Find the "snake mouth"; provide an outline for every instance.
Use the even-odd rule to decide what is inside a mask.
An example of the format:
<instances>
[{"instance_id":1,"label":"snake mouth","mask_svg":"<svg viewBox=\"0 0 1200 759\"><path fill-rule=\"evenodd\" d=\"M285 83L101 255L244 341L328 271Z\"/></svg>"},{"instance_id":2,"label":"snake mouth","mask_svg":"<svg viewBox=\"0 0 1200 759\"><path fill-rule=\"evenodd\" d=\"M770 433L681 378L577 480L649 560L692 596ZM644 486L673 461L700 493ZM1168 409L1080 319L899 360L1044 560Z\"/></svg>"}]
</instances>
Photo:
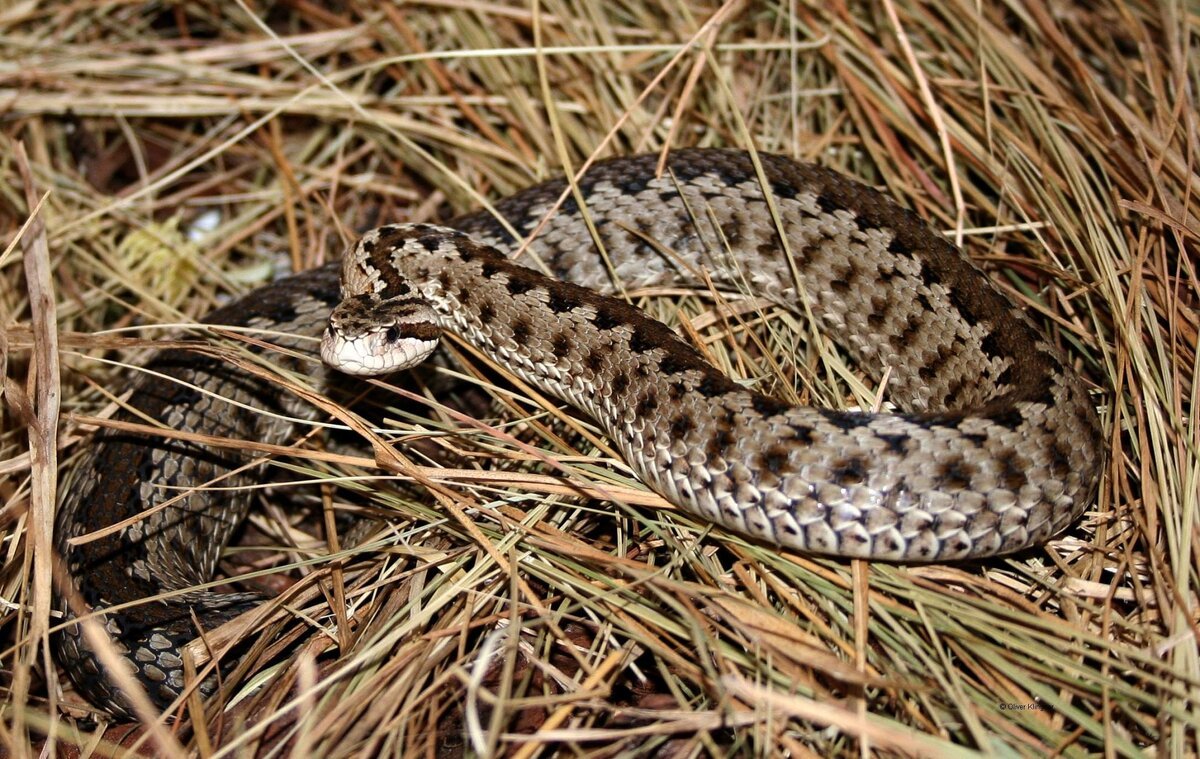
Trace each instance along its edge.
<instances>
[{"instance_id":1,"label":"snake mouth","mask_svg":"<svg viewBox=\"0 0 1200 759\"><path fill-rule=\"evenodd\" d=\"M328 333L321 344L321 357L325 364L345 374L364 377L384 375L417 365L427 358L437 346L438 341L413 337L404 337L397 340L391 339L382 331L374 331L352 338Z\"/></svg>"}]
</instances>

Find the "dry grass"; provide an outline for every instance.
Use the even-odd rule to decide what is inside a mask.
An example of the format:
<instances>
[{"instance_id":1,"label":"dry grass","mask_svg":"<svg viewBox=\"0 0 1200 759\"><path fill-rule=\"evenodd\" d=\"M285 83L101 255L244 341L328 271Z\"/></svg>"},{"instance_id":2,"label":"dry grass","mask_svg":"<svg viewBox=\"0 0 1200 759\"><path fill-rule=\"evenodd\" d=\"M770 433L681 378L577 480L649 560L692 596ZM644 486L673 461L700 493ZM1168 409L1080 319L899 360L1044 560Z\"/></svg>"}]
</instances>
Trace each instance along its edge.
<instances>
[{"instance_id":1,"label":"dry grass","mask_svg":"<svg viewBox=\"0 0 1200 759\"><path fill-rule=\"evenodd\" d=\"M143 752L324 755L582 754L691 756L991 752L1009 754L1195 754L1200 716L1196 629L1200 460L1196 397L1200 9L1170 0L1072 2L814 2L712 5L553 0L539 6L448 0L400 5L288 3L10 3L0 13L0 230L0 373L5 377L0 457L3 741L26 756L48 736L107 754L118 744ZM1094 385L1112 454L1098 501L1079 524L1049 545L1009 559L957 566L910 567L818 560L781 553L659 509L584 422L547 407L456 343L448 373L464 381L433 403L417 384L414 399L379 391L387 438L419 469L379 468L370 455L297 454L274 465L291 480L348 478L325 505L370 504L389 513L389 526L360 548L338 552L311 508L284 512L277 491L249 531L275 552L231 550L225 569L276 590L291 586L288 620L261 633L264 664L229 711L186 709L156 730L88 726L49 702L79 704L44 661L47 516L44 454L30 468L30 430L40 424L29 368L37 355L25 258L39 250L14 149L27 149L52 272L63 379L60 456L67 460L87 439L80 417L108 415L129 371L99 359L141 360L159 328L199 318L221 298L338 255L348 237L382 221L440 219L600 155L684 145L749 145L823 163L876 184L952 234L1043 322ZM806 328L784 312L747 325L718 316L711 299L670 294L647 301L654 314L690 327L716 362L804 402L868 403L874 388L800 342ZM624 505L574 496L547 459ZM752 328L782 365L747 347ZM396 469L422 475L435 487L413 487Z\"/></svg>"}]
</instances>

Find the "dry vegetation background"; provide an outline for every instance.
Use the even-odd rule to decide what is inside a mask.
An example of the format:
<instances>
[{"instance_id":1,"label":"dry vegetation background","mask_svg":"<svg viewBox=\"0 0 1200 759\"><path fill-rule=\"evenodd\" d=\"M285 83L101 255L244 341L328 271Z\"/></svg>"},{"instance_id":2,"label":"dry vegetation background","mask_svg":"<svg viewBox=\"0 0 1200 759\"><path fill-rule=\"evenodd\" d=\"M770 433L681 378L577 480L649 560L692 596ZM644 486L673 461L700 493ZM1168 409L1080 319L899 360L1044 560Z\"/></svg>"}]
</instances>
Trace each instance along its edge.
<instances>
[{"instance_id":1,"label":"dry vegetation background","mask_svg":"<svg viewBox=\"0 0 1200 759\"><path fill-rule=\"evenodd\" d=\"M1198 448L1196 389L1200 8L1168 0L728 2L663 0L425 1L403 3L231 2L19 2L0 5L0 372L4 376L0 471L3 571L0 575L0 741L29 756L51 736L58 751L283 755L793 755L991 752L1004 755L1195 754L1200 717L1197 658ZM372 505L389 513L389 523L361 549L339 553L311 504L286 509L285 487L271 493L242 540L274 550L230 550L227 576L280 567L248 584L275 592L294 584L290 616L265 630L254 681L231 684L229 709L188 707L155 727L98 725L43 656L49 491L54 475L30 454L51 373L32 381L33 347L48 345L31 316L30 295L53 288L62 381L58 452L64 467L88 440L85 420L110 415L136 364L169 329L281 274L332 259L355 234L384 221L442 219L598 156L684 145L749 145L829 165L876 185L951 234L1044 324L1093 386L1112 454L1096 505L1059 540L1010 558L955 566L908 567L813 559L779 552L659 509L582 422L548 408L455 342L443 375L460 382L426 403L377 390L378 419L423 472L449 467L441 500L374 465L370 453L282 458L271 467L284 480L358 478L326 493L335 508ZM653 313L688 330L722 366L806 402L852 404L871 397L875 386L800 340L806 328L787 312L731 323L703 293L639 294ZM571 465L574 485L602 485L626 503L581 499L540 460L549 456ZM28 154L30 178L19 174L18 142ZM766 361L748 331L784 360ZM426 385L411 381L416 398L434 398Z\"/></svg>"}]
</instances>

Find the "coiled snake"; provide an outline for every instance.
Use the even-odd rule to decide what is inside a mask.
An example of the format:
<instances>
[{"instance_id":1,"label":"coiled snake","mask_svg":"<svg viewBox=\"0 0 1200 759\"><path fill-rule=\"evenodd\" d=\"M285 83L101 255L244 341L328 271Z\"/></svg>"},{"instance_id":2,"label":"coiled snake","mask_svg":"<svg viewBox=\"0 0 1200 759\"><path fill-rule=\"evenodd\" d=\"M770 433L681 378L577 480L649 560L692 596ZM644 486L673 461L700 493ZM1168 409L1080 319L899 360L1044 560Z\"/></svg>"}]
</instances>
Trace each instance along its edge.
<instances>
[{"instance_id":1,"label":"coiled snake","mask_svg":"<svg viewBox=\"0 0 1200 759\"><path fill-rule=\"evenodd\" d=\"M1007 553L1044 540L1071 523L1095 494L1102 460L1098 419L1080 380L1033 325L951 244L881 194L831 171L770 155L759 156L771 204L748 153L678 149L656 179L654 155L599 162L578 184L583 207L569 199L528 248L553 279L508 261L515 239L531 232L566 186L560 181L531 188L496 204L499 217L477 212L440 227L386 226L366 234L347 257L344 269L346 299L326 338L324 354L358 372L388 368L387 359L364 358L363 346L426 353L440 328L452 330L541 390L583 410L599 424L645 484L689 512L768 543L812 553L904 561L938 561ZM83 602L97 611L205 583L248 504L249 495L226 489L254 481L254 471L227 478L221 490L185 490L231 472L245 462L228 450L111 431L98 434L61 503L57 542ZM669 328L603 291L698 282L703 271L720 287L738 288L796 309L804 299L826 331L869 371L892 367L888 396L904 413L860 413L794 406L745 388L717 371ZM285 417L314 417L314 410L256 373L229 366L211 353L170 350L151 360L123 418L160 420L169 427L236 439L283 443L297 434ZM179 646L260 602L257 596L190 591L106 612L105 628L153 700L164 707L184 686ZM327 266L275 283L209 315L207 323L267 328L308 338L321 334L340 295L336 270ZM75 625L58 637L60 658L79 690L98 706L118 716L132 716L129 701L110 681ZM151 513L104 537L72 546L67 541L147 511ZM604 265L585 221L585 208L608 259ZM282 341L311 353L311 342ZM313 372L298 359L284 368ZM184 492L174 505L152 509Z\"/></svg>"}]
</instances>

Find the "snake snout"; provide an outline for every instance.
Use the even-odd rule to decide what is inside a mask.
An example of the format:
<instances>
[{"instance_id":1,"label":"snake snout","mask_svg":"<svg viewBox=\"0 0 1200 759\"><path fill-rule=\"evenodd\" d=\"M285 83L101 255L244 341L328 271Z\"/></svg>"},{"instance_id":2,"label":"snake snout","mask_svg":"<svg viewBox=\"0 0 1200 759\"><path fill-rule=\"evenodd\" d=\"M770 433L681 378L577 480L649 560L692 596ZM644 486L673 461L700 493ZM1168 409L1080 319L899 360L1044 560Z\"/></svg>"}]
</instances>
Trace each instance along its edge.
<instances>
[{"instance_id":1,"label":"snake snout","mask_svg":"<svg viewBox=\"0 0 1200 759\"><path fill-rule=\"evenodd\" d=\"M407 295L385 298L372 291L348 296L332 311L321 342L321 357L328 366L347 374L362 376L378 376L414 366L426 359L436 347L441 333L433 308L424 300Z\"/></svg>"},{"instance_id":2,"label":"snake snout","mask_svg":"<svg viewBox=\"0 0 1200 759\"><path fill-rule=\"evenodd\" d=\"M378 376L414 366L425 360L437 346L439 340L404 333L403 329L393 325L388 327L367 332L351 338L331 331L321 343L321 358L327 365L344 373L357 376Z\"/></svg>"}]
</instances>

